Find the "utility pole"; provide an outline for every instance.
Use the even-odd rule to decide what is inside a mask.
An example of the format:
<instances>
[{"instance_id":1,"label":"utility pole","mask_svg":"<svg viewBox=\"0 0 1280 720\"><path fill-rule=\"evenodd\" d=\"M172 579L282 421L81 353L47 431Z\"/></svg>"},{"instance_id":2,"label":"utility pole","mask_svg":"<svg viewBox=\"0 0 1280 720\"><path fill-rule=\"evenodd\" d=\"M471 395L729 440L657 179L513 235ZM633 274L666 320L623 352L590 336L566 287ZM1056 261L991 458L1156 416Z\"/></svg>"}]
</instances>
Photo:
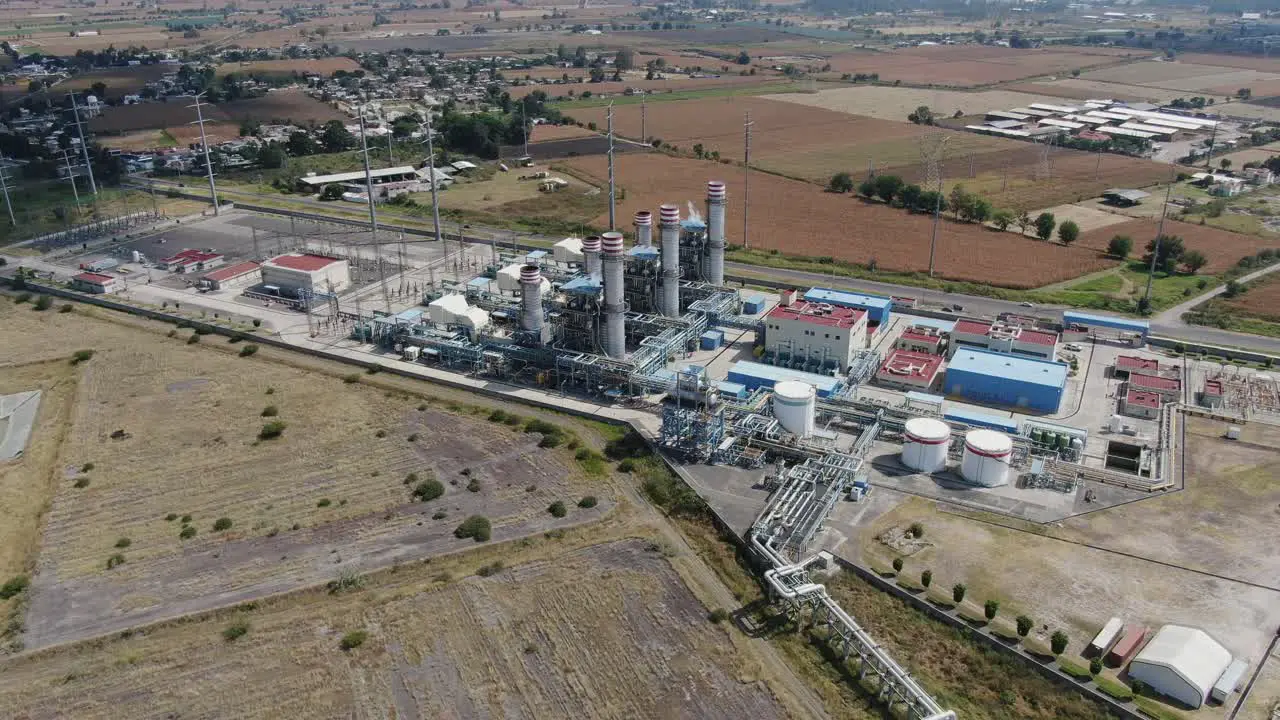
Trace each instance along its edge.
<instances>
[{"instance_id":1,"label":"utility pole","mask_svg":"<svg viewBox=\"0 0 1280 720\"><path fill-rule=\"evenodd\" d=\"M607 119L608 139L608 163L609 185L609 231L615 231L616 198L614 160L613 104L611 100L608 109Z\"/></svg>"},{"instance_id":2,"label":"utility pole","mask_svg":"<svg viewBox=\"0 0 1280 720\"><path fill-rule=\"evenodd\" d=\"M743 228L742 239L744 248L749 248L748 222L749 188L750 152L751 144L751 128L753 124L750 118L750 111L746 111L744 122L744 165L743 188Z\"/></svg>"},{"instance_id":3,"label":"utility pole","mask_svg":"<svg viewBox=\"0 0 1280 720\"><path fill-rule=\"evenodd\" d=\"M3 155L0 155L0 188L3 192L6 207L12 226L16 227L16 223L8 190L8 181L7 174L9 167L5 162Z\"/></svg>"},{"instance_id":4,"label":"utility pole","mask_svg":"<svg viewBox=\"0 0 1280 720\"><path fill-rule=\"evenodd\" d=\"M201 141L207 172L214 215L219 216L219 201L217 195L213 169L211 161L200 100L205 93L201 92L191 97L195 100L194 107L197 113L197 121L190 124L200 124Z\"/></svg>"},{"instance_id":5,"label":"utility pole","mask_svg":"<svg viewBox=\"0 0 1280 720\"><path fill-rule=\"evenodd\" d=\"M360 122L361 146L366 185L366 190L370 220L371 244L377 257L382 296L384 301L384 309L390 316L390 304L386 286L385 271L382 261L382 255L377 236L376 204L373 191L365 120L365 106L360 105Z\"/></svg>"},{"instance_id":6,"label":"utility pole","mask_svg":"<svg viewBox=\"0 0 1280 720\"><path fill-rule=\"evenodd\" d=\"M97 194L97 190L91 164L90 157L85 137L82 123L79 117L75 94L74 92L69 94L72 103L74 116L85 164L87 170L91 192L95 197Z\"/></svg>"},{"instance_id":7,"label":"utility pole","mask_svg":"<svg viewBox=\"0 0 1280 720\"><path fill-rule=\"evenodd\" d=\"M441 229L438 200L437 181L435 172L432 130L432 108L427 108L426 115L426 128L428 156L428 164L431 192L433 214L434 236L443 249L443 238Z\"/></svg>"},{"instance_id":8,"label":"utility pole","mask_svg":"<svg viewBox=\"0 0 1280 720\"><path fill-rule=\"evenodd\" d=\"M1146 289L1144 297L1144 304L1149 311L1153 279L1161 247L1165 220L1167 216L1167 211L1174 183L1173 177L1171 178L1166 193L1165 203L1162 209L1162 213L1154 244Z\"/></svg>"}]
</instances>

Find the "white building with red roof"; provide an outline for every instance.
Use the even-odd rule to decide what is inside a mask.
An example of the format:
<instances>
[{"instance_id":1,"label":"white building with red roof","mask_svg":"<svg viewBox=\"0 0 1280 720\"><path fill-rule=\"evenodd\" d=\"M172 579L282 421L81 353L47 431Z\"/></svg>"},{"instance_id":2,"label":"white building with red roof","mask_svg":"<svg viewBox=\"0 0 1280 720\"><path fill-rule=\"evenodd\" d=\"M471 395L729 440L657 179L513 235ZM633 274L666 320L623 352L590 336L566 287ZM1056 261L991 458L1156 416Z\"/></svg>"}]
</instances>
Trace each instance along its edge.
<instances>
[{"instance_id":1,"label":"white building with red roof","mask_svg":"<svg viewBox=\"0 0 1280 720\"><path fill-rule=\"evenodd\" d=\"M897 349L891 351L877 372L876 379L878 384L904 390L929 392L937 385L944 359L939 355L902 349Z\"/></svg>"},{"instance_id":2,"label":"white building with red roof","mask_svg":"<svg viewBox=\"0 0 1280 720\"><path fill-rule=\"evenodd\" d=\"M115 292L118 288L119 279L114 276L91 272L84 272L72 277L72 285L73 289L83 292L97 294L107 294Z\"/></svg>"},{"instance_id":3,"label":"white building with red roof","mask_svg":"<svg viewBox=\"0 0 1280 720\"><path fill-rule=\"evenodd\" d=\"M951 340L948 350L950 356L962 346L976 347L995 352L1025 355L1051 361L1056 360L1057 348L1059 337L1056 332L1024 327L1007 323L962 319L957 321L951 333Z\"/></svg>"},{"instance_id":4,"label":"white building with red roof","mask_svg":"<svg viewBox=\"0 0 1280 720\"><path fill-rule=\"evenodd\" d=\"M822 303L801 301L790 305L776 307L765 316L765 356L776 364L818 372L836 370L846 372L855 351L866 348L868 314L865 310Z\"/></svg>"},{"instance_id":5,"label":"white building with red roof","mask_svg":"<svg viewBox=\"0 0 1280 720\"><path fill-rule=\"evenodd\" d=\"M290 253L273 258L264 262L261 267L262 281L264 285L274 286L287 294L295 295L301 292L316 293L339 292L350 285L349 263L344 259L322 255L302 253Z\"/></svg>"}]
</instances>

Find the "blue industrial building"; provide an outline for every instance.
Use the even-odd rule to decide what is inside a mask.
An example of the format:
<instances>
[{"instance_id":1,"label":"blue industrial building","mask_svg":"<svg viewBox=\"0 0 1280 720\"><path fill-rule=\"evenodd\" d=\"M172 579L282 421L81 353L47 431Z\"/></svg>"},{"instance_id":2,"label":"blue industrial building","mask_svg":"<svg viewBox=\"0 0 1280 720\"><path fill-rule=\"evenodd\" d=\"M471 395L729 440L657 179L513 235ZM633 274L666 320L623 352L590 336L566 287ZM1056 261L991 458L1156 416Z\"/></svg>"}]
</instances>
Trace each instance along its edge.
<instances>
[{"instance_id":1,"label":"blue industrial building","mask_svg":"<svg viewBox=\"0 0 1280 720\"><path fill-rule=\"evenodd\" d=\"M830 376L811 373L747 361L738 361L733 364L727 374L727 381L741 385L752 391L761 387L772 388L777 381L792 380L814 385L818 397L827 397L838 391L842 384L840 379Z\"/></svg>"},{"instance_id":2,"label":"blue industrial building","mask_svg":"<svg viewBox=\"0 0 1280 720\"><path fill-rule=\"evenodd\" d=\"M892 302L891 298L873 295L862 294L826 288L815 287L807 291L804 296L805 300L810 302L827 303L838 306L861 309L868 313L868 322L882 326L886 326L890 319Z\"/></svg>"},{"instance_id":3,"label":"blue industrial building","mask_svg":"<svg viewBox=\"0 0 1280 720\"><path fill-rule=\"evenodd\" d=\"M1145 339L1149 333L1150 328L1148 321L1134 320L1125 318L1092 314L1070 311L1063 311L1063 325L1069 327L1075 325L1083 326L1089 328L1100 327L1139 334Z\"/></svg>"},{"instance_id":4,"label":"blue industrial building","mask_svg":"<svg viewBox=\"0 0 1280 720\"><path fill-rule=\"evenodd\" d=\"M1063 397L1069 367L1063 363L987 351L969 347L962 347L956 351L947 369L944 384L944 393L986 404L1032 409L1050 413L1057 412Z\"/></svg>"}]
</instances>

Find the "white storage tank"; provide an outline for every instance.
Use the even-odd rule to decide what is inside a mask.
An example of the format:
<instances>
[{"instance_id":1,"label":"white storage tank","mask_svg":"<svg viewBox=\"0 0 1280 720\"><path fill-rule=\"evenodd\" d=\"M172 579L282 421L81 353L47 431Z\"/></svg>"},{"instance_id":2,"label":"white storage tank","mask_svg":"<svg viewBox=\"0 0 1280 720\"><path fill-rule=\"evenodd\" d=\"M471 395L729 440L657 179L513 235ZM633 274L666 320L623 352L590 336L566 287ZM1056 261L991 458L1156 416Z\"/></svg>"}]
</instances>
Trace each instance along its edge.
<instances>
[{"instance_id":1,"label":"white storage tank","mask_svg":"<svg viewBox=\"0 0 1280 720\"><path fill-rule=\"evenodd\" d=\"M991 430L979 429L968 432L965 437L965 445L961 467L961 473L965 480L976 485L987 487L1001 486L1008 484L1008 475L1012 449L1012 441L1007 435Z\"/></svg>"},{"instance_id":2,"label":"white storage tank","mask_svg":"<svg viewBox=\"0 0 1280 720\"><path fill-rule=\"evenodd\" d=\"M951 428L944 422L931 418L913 418L906 421L904 432L904 443L901 457L904 465L919 472L932 473L945 469L951 437Z\"/></svg>"},{"instance_id":3,"label":"white storage tank","mask_svg":"<svg viewBox=\"0 0 1280 720\"><path fill-rule=\"evenodd\" d=\"M810 437L814 432L815 422L816 388L806 383L789 380L776 382L773 389L773 410L774 416L785 430L802 438Z\"/></svg>"}]
</instances>

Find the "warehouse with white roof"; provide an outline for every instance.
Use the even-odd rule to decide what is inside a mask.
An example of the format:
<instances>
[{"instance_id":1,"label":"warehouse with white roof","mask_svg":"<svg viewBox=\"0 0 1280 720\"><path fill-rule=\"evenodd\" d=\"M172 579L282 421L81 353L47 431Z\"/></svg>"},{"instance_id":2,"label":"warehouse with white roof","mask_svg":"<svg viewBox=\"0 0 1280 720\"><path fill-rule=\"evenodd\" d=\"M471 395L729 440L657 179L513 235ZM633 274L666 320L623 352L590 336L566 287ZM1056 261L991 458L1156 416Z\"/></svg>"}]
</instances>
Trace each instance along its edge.
<instances>
[{"instance_id":1,"label":"warehouse with white roof","mask_svg":"<svg viewBox=\"0 0 1280 720\"><path fill-rule=\"evenodd\" d=\"M1199 708L1207 701L1215 684L1231 664L1232 656L1228 650L1200 629L1176 625L1164 625L1129 665L1128 673L1132 678L1143 681L1156 691L1180 701L1193 708Z\"/></svg>"}]
</instances>

